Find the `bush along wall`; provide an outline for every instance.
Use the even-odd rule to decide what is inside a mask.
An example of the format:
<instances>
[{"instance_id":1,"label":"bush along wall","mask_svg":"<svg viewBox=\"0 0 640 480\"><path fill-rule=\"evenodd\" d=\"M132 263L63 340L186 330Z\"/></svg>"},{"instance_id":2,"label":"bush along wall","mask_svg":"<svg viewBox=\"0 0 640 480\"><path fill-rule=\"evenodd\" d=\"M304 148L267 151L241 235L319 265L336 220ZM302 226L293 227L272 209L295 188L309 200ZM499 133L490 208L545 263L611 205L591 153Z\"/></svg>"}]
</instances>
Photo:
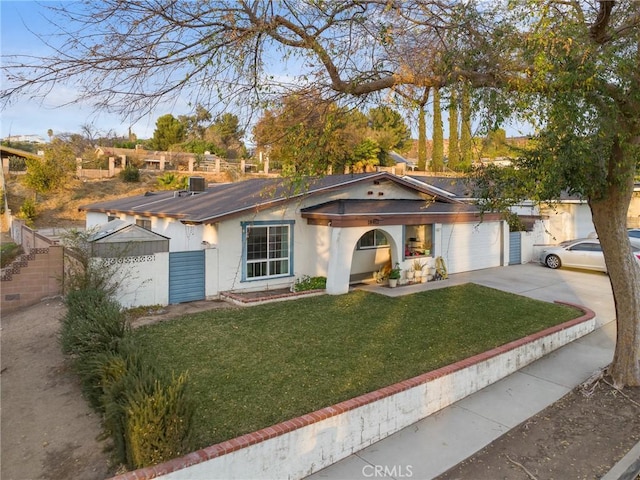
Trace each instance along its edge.
<instances>
[{"instance_id":1,"label":"bush along wall","mask_svg":"<svg viewBox=\"0 0 640 480\"><path fill-rule=\"evenodd\" d=\"M59 338L62 350L69 358L73 368L80 378L84 395L93 409L102 415L104 431L113 441L114 461L131 469L140 468L153 465L187 453L191 450L191 430L194 407L188 396L186 374L173 375L169 378L160 374L137 353L126 314L118 303L100 289L85 289L70 292L66 297L67 313L63 320Z\"/></svg>"}]
</instances>

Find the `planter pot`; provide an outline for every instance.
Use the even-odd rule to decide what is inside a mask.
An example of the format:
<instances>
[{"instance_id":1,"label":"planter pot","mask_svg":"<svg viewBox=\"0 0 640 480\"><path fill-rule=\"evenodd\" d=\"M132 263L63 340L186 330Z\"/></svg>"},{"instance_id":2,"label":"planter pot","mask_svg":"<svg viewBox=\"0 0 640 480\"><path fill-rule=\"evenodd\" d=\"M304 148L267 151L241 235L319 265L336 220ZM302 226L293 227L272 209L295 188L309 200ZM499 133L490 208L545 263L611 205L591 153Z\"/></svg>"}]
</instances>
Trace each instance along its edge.
<instances>
[{"instance_id":1,"label":"planter pot","mask_svg":"<svg viewBox=\"0 0 640 480\"><path fill-rule=\"evenodd\" d=\"M389 287L394 288L398 285L397 284L398 280L396 279L390 279L388 280L389 284Z\"/></svg>"},{"instance_id":2,"label":"planter pot","mask_svg":"<svg viewBox=\"0 0 640 480\"><path fill-rule=\"evenodd\" d=\"M413 271L408 270L406 273L406 277L409 281L413 280L415 276L415 272Z\"/></svg>"}]
</instances>

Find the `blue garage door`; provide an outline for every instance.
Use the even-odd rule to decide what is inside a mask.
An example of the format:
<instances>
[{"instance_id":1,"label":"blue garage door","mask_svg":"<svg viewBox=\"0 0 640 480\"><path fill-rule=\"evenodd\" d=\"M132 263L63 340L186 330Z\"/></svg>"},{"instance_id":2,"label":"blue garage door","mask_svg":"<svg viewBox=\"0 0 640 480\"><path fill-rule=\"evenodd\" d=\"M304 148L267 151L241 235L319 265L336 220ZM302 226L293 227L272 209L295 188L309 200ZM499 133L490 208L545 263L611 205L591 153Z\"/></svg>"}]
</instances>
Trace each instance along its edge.
<instances>
[{"instance_id":1,"label":"blue garage door","mask_svg":"<svg viewBox=\"0 0 640 480\"><path fill-rule=\"evenodd\" d=\"M521 232L511 232L509 238L509 265L521 264Z\"/></svg>"},{"instance_id":2,"label":"blue garage door","mask_svg":"<svg viewBox=\"0 0 640 480\"><path fill-rule=\"evenodd\" d=\"M198 300L203 300L205 297L205 250L200 251L178 252L171 252L169 255L169 304L181 303Z\"/></svg>"}]
</instances>

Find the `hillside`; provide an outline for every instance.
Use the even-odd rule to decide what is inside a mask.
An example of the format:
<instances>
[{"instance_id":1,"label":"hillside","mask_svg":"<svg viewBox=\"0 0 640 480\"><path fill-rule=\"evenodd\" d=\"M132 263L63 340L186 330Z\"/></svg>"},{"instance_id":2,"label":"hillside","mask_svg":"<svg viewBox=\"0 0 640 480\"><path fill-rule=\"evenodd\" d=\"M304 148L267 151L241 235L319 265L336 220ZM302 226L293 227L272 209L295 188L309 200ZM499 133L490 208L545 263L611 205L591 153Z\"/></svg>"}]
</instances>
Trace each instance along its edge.
<instances>
[{"instance_id":1,"label":"hillside","mask_svg":"<svg viewBox=\"0 0 640 480\"><path fill-rule=\"evenodd\" d=\"M142 194L148 191L159 190L157 180L158 174L154 172L141 172L141 181L134 183L125 183L117 177L109 179L86 181L75 178L71 179L59 190L43 195L39 194L35 195L34 191L24 186L20 175L9 175L5 177L8 205L14 215L18 214L21 206L27 198L35 199L37 216L34 225L35 229L54 228L82 228L85 224L85 214L78 210L80 206L88 204L122 197ZM226 174L215 175L198 173L197 175L204 176L209 183L230 181Z\"/></svg>"}]
</instances>

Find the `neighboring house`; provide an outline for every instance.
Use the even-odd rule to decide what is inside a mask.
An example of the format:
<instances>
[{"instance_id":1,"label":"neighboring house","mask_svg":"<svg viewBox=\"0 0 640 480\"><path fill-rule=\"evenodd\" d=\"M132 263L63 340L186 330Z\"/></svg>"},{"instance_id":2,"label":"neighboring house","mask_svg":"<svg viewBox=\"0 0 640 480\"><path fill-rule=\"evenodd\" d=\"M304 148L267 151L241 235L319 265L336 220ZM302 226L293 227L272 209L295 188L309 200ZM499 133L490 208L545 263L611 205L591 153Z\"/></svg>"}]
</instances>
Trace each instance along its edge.
<instances>
[{"instance_id":1,"label":"neighboring house","mask_svg":"<svg viewBox=\"0 0 640 480\"><path fill-rule=\"evenodd\" d=\"M557 202L549 205L538 205L530 201L526 201L512 207L511 210L525 219L525 224L531 226L530 219L539 219L543 224L546 238L539 243L559 243L563 241L587 237L595 233L590 208L587 201L575 195L571 195L564 193ZM411 178L427 183L434 188L439 188L442 193L462 201L473 203L477 201L474 194L473 187L465 177L423 177L415 176ZM640 227L640 183L636 183L628 211L627 224L628 228Z\"/></svg>"},{"instance_id":2,"label":"neighboring house","mask_svg":"<svg viewBox=\"0 0 640 480\"><path fill-rule=\"evenodd\" d=\"M298 279L306 275L327 277L327 293L342 294L348 292L350 283L368 276L389 262L407 268L415 258L443 257L449 273L454 273L505 265L508 247L508 226L495 214L485 215L481 222L477 207L462 202L426 184L384 172L337 175L296 180L259 178L234 183L203 186L200 178L192 178L190 191L148 192L144 195L97 203L81 207L86 213L87 229L97 228L114 219L138 225L169 239L168 280L168 304L204 298L216 298L224 291L255 291L289 287ZM142 306L145 300L139 297L134 303ZM154 270L155 279L161 278L160 270ZM183 292L201 292L189 296Z\"/></svg>"}]
</instances>

